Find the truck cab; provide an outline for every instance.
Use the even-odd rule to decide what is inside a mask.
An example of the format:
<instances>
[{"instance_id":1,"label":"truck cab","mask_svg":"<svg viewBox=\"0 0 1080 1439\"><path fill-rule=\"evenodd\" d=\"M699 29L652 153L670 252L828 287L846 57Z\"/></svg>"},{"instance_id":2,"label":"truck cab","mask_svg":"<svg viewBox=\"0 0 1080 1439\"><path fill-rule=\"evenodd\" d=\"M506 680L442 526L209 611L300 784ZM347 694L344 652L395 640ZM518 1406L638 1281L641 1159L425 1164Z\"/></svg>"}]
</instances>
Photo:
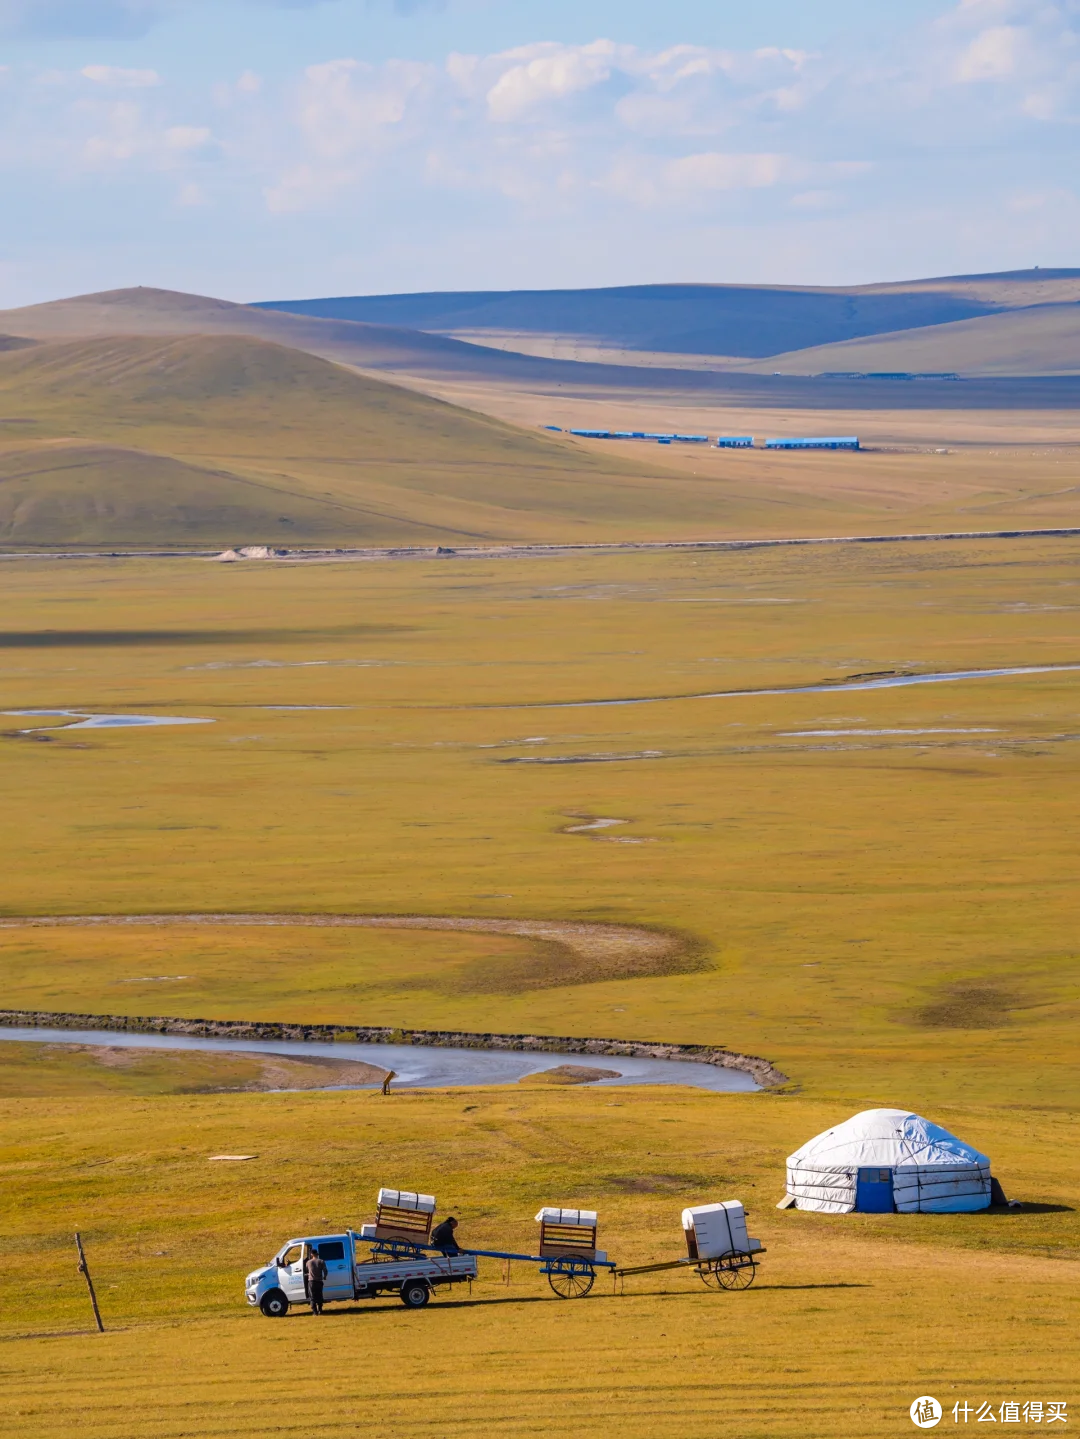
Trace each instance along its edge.
<instances>
[{"instance_id":1,"label":"truck cab","mask_svg":"<svg viewBox=\"0 0 1080 1439\"><path fill-rule=\"evenodd\" d=\"M286 1317L291 1306L307 1304L304 1264L313 1252L318 1252L327 1269L323 1298L326 1303L374 1298L387 1291L397 1293L408 1308L420 1308L428 1303L436 1287L470 1281L477 1276L476 1256L464 1254L451 1256L417 1245L402 1246L409 1252L371 1252L372 1237L349 1230L335 1234L289 1239L266 1265L247 1274L244 1293L249 1306L258 1308L266 1318Z\"/></svg>"}]
</instances>

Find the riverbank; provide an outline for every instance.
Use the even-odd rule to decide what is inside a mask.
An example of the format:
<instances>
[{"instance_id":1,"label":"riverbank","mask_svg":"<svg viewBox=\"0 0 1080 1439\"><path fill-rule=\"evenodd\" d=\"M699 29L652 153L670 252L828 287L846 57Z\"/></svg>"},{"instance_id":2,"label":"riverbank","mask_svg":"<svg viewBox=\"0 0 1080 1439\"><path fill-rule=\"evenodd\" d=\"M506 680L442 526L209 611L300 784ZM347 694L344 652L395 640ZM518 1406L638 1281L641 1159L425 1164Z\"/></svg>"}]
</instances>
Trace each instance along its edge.
<instances>
[{"instance_id":1,"label":"riverbank","mask_svg":"<svg viewBox=\"0 0 1080 1439\"><path fill-rule=\"evenodd\" d=\"M585 1055L707 1065L748 1074L760 1089L786 1085L787 1078L765 1059L713 1047L615 1039L559 1037L536 1035L402 1029L374 1026L175 1018L167 1016L103 1015L1 1010L0 1027L32 1030L73 1031L85 1034L127 1033L217 1040L231 1043L256 1042L338 1045L346 1043L395 1047L424 1047L464 1051L519 1052L561 1059Z\"/></svg>"}]
</instances>

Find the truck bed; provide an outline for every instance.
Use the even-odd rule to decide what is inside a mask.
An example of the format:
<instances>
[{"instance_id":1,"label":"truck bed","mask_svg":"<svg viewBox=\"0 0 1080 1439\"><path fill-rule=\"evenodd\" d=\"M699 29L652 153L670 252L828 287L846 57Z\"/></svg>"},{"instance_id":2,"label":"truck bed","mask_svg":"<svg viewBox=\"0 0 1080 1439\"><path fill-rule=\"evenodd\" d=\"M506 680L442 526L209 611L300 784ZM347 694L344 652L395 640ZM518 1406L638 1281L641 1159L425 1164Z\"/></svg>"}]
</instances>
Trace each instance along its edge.
<instances>
[{"instance_id":1,"label":"truck bed","mask_svg":"<svg viewBox=\"0 0 1080 1439\"><path fill-rule=\"evenodd\" d=\"M399 1288L406 1279L423 1278L432 1286L467 1281L476 1277L478 1267L475 1255L440 1255L422 1258L409 1256L384 1262L364 1262L354 1264L354 1285L358 1292L375 1293L382 1289Z\"/></svg>"}]
</instances>

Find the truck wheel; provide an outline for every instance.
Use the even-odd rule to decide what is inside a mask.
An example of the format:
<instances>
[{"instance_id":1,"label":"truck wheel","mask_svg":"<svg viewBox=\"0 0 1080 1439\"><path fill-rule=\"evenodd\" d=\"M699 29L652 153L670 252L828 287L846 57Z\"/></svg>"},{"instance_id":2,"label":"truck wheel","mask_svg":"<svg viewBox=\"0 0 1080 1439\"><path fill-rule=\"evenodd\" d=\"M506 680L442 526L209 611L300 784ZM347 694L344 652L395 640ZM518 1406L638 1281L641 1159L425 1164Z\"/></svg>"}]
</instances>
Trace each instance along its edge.
<instances>
[{"instance_id":1,"label":"truck wheel","mask_svg":"<svg viewBox=\"0 0 1080 1439\"><path fill-rule=\"evenodd\" d=\"M272 1289L263 1296L260 1302L261 1313L266 1317L284 1317L288 1312L290 1306L286 1295L279 1289Z\"/></svg>"},{"instance_id":2,"label":"truck wheel","mask_svg":"<svg viewBox=\"0 0 1080 1439\"><path fill-rule=\"evenodd\" d=\"M427 1305L431 1296L431 1292L427 1283L422 1280L407 1280L401 1285L400 1296L403 1303L406 1307L417 1309Z\"/></svg>"}]
</instances>

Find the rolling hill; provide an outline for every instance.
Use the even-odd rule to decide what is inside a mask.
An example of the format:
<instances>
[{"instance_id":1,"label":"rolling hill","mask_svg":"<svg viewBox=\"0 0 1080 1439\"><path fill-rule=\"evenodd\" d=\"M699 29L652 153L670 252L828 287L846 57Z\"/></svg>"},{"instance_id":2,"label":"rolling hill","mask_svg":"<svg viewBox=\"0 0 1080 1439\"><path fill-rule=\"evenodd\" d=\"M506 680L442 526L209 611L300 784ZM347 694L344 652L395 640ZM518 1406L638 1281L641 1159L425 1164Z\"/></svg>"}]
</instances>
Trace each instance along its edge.
<instances>
[{"instance_id":1,"label":"rolling hill","mask_svg":"<svg viewBox=\"0 0 1080 1439\"><path fill-rule=\"evenodd\" d=\"M892 372L949 371L973 377L1080 375L1080 303L1076 302L1038 305L952 323L917 328L772 356L768 363L746 367L759 373L810 374L832 371Z\"/></svg>"},{"instance_id":2,"label":"rolling hill","mask_svg":"<svg viewBox=\"0 0 1080 1439\"><path fill-rule=\"evenodd\" d=\"M686 363L722 360L733 366L813 348L995 317L1012 310L1064 306L1080 301L1080 270L1035 270L838 288L723 285L653 285L583 290L437 293L262 302L254 308L306 317L407 327L449 337L543 356L634 364L648 357L658 363L677 358ZM1044 365L1016 373L1057 372Z\"/></svg>"},{"instance_id":3,"label":"rolling hill","mask_svg":"<svg viewBox=\"0 0 1080 1439\"><path fill-rule=\"evenodd\" d=\"M400 373L437 378L553 382L578 374L582 367L495 349L420 331L373 323L281 313L213 298L146 287L134 287L67 298L0 312L0 328L15 346L30 341L52 341L103 336L228 335L245 335L302 350L368 372ZM613 378L610 370L594 367L584 375L594 383Z\"/></svg>"},{"instance_id":4,"label":"rolling hill","mask_svg":"<svg viewBox=\"0 0 1080 1439\"><path fill-rule=\"evenodd\" d=\"M678 477L559 437L530 432L372 378L298 350L241 335L121 337L46 343L0 354L0 542L9 547L222 546L237 543L385 544L569 536L609 522L630 529L659 522L679 524L714 509L716 502Z\"/></svg>"}]
</instances>

